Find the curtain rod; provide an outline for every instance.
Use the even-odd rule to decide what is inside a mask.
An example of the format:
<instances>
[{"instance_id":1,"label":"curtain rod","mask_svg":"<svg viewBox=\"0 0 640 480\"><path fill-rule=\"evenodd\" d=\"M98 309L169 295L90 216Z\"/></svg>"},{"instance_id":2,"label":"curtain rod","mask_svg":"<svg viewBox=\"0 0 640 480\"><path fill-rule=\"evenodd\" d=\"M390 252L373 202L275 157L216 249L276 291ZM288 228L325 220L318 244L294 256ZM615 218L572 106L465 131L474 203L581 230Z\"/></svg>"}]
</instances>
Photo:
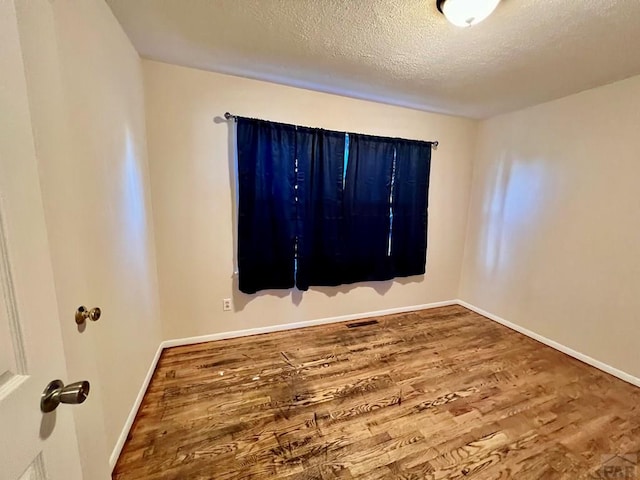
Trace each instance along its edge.
<instances>
[{"instance_id":1,"label":"curtain rod","mask_svg":"<svg viewBox=\"0 0 640 480\"><path fill-rule=\"evenodd\" d=\"M238 117L238 116L232 114L228 112L225 112L224 114L224 118L227 120L232 120L236 121ZM430 142L433 148L437 149L439 142L437 141L434 141Z\"/></svg>"}]
</instances>

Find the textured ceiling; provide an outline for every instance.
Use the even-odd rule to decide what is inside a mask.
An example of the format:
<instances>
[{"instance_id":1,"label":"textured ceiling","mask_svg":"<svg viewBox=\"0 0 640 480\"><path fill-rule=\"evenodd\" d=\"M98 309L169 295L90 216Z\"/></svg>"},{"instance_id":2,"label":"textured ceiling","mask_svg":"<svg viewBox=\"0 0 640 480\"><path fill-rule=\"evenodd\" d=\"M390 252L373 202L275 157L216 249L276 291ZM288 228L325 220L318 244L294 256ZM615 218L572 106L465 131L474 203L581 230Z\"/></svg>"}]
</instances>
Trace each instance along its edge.
<instances>
[{"instance_id":1,"label":"textured ceiling","mask_svg":"<svg viewBox=\"0 0 640 480\"><path fill-rule=\"evenodd\" d=\"M435 0L106 0L142 56L165 62L270 81L426 110L480 118L521 108L635 75L640 73L640 0L503 0L491 17L474 27L462 29L450 25L436 9Z\"/></svg>"}]
</instances>

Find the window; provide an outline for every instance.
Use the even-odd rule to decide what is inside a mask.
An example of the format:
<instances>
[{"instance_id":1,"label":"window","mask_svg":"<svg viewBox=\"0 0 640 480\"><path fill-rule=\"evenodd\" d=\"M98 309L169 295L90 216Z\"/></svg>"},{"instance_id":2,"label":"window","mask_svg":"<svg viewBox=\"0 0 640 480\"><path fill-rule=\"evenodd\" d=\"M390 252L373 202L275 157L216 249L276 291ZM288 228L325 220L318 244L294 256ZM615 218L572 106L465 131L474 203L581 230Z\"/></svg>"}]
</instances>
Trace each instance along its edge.
<instances>
[{"instance_id":1,"label":"window","mask_svg":"<svg viewBox=\"0 0 640 480\"><path fill-rule=\"evenodd\" d=\"M238 160L238 259L240 289L247 294L270 288L297 288L305 290L312 286L332 286L363 281L386 280L400 276L418 275L425 273L428 185L431 149L430 143L308 128L250 119L239 118L237 132Z\"/></svg>"}]
</instances>

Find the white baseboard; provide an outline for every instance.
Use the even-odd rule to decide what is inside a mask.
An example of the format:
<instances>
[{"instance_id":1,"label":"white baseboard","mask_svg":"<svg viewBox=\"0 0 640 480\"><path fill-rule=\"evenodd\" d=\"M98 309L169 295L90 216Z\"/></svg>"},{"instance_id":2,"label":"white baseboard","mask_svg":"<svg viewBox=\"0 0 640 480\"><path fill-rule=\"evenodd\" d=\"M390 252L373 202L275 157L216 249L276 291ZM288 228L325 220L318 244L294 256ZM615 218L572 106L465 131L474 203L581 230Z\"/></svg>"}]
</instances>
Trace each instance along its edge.
<instances>
[{"instance_id":1,"label":"white baseboard","mask_svg":"<svg viewBox=\"0 0 640 480\"><path fill-rule=\"evenodd\" d=\"M414 311L458 304L457 300L451 300L432 303L394 308L383 310L331 317L305 321L248 329L177 339L168 340L162 343L163 348L187 345L220 340L255 335L295 329L346 321Z\"/></svg>"},{"instance_id":2,"label":"white baseboard","mask_svg":"<svg viewBox=\"0 0 640 480\"><path fill-rule=\"evenodd\" d=\"M457 300L456 303L485 317L546 345L583 362L633 385L640 387L640 378L636 377L632 375L586 355L530 330L477 307L462 300Z\"/></svg>"},{"instance_id":3,"label":"white baseboard","mask_svg":"<svg viewBox=\"0 0 640 480\"><path fill-rule=\"evenodd\" d=\"M143 399L154 373L161 354L164 348L162 344L160 344L153 358L149 368L123 428L109 459L109 463L111 470L113 470L120 455L122 449L130 432Z\"/></svg>"}]
</instances>

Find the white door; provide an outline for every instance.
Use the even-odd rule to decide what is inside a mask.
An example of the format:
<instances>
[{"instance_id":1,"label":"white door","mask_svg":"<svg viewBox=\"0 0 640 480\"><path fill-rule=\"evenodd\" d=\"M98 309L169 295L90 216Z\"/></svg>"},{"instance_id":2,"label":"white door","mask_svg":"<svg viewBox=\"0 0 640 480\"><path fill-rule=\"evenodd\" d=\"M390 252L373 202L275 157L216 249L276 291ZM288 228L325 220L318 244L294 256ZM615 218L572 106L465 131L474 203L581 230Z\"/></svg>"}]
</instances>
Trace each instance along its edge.
<instances>
[{"instance_id":1,"label":"white door","mask_svg":"<svg viewBox=\"0 0 640 480\"><path fill-rule=\"evenodd\" d=\"M26 85L14 5L12 0L0 0L0 480L81 479L79 456L71 405L62 405L51 413L43 414L40 408L40 396L50 380L60 379L67 383L76 380L67 378L48 242L38 174L38 167L30 119ZM72 313L66 321L74 321Z\"/></svg>"}]
</instances>

